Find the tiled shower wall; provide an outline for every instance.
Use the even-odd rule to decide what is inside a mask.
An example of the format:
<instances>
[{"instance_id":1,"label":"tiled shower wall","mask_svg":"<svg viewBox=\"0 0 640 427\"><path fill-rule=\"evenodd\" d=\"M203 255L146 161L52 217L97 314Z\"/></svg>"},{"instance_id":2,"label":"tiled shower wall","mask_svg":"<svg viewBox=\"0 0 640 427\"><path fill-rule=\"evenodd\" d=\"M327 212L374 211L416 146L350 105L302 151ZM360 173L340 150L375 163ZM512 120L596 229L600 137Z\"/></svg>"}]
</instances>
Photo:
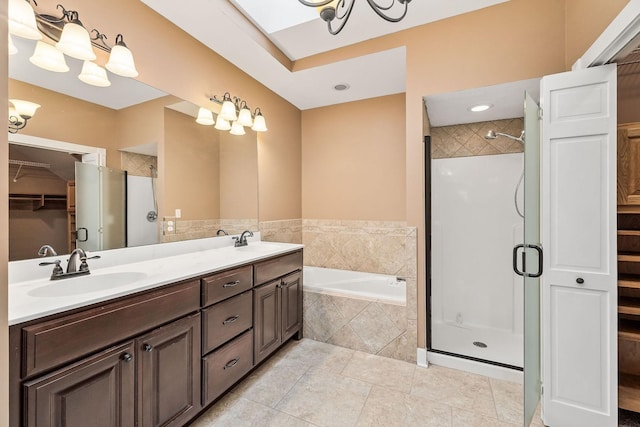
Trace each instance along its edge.
<instances>
[{"instance_id":1,"label":"tiled shower wall","mask_svg":"<svg viewBox=\"0 0 640 427\"><path fill-rule=\"evenodd\" d=\"M121 169L126 170L129 175L147 177L151 177L151 170L150 165L157 169L157 157L127 152L121 152Z\"/></svg>"},{"instance_id":2,"label":"tiled shower wall","mask_svg":"<svg viewBox=\"0 0 640 427\"><path fill-rule=\"evenodd\" d=\"M519 137L524 127L523 118L508 119L473 123L431 128L431 155L433 159L503 154L523 152L523 145L516 141L502 137L490 140L483 137L491 130Z\"/></svg>"}]
</instances>

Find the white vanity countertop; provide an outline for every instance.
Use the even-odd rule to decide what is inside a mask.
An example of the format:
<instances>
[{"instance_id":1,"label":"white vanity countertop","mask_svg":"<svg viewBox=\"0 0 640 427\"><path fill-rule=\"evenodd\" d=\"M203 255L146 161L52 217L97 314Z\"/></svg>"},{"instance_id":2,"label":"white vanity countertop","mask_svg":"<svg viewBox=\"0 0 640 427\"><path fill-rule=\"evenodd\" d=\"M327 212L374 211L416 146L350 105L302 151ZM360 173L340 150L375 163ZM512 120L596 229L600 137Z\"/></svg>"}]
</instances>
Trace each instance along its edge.
<instances>
[{"instance_id":1,"label":"white vanity countertop","mask_svg":"<svg viewBox=\"0 0 640 427\"><path fill-rule=\"evenodd\" d=\"M191 252L147 259L137 260L144 257L133 257L136 261L115 265L111 262L103 261L105 257L118 253L117 258L122 259L122 254L126 255L128 249L101 252L102 260L88 260L91 271L90 275L62 279L54 281L48 280L53 266L46 267L46 277L33 278L26 274L15 273L13 277L26 278L30 280L12 281L10 272L8 319L10 326L31 320L146 290L187 279L250 263L303 248L301 244L262 242L249 239L249 246L238 248L228 246L206 249L200 248ZM43 269L36 264L42 259L33 261L30 268ZM66 257L53 257L49 259L62 259ZM130 248L135 251L140 249Z\"/></svg>"}]
</instances>

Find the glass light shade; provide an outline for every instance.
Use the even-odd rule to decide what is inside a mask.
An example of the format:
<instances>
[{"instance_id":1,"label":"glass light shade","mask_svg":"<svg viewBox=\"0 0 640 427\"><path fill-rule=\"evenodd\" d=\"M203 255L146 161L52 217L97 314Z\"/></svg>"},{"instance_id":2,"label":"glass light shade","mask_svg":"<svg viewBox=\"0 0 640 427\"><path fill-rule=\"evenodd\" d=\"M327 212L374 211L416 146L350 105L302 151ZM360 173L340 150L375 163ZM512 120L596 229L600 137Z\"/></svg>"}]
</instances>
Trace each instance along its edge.
<instances>
[{"instance_id":1,"label":"glass light shade","mask_svg":"<svg viewBox=\"0 0 640 427\"><path fill-rule=\"evenodd\" d=\"M233 121L237 120L237 117L235 105L230 101L224 101L221 108L220 116L226 120L229 121Z\"/></svg>"},{"instance_id":2,"label":"glass light shade","mask_svg":"<svg viewBox=\"0 0 640 427\"><path fill-rule=\"evenodd\" d=\"M13 43L11 35L9 33L8 38L8 54L11 55L18 53L18 50L14 43Z\"/></svg>"},{"instance_id":3,"label":"glass light shade","mask_svg":"<svg viewBox=\"0 0 640 427\"><path fill-rule=\"evenodd\" d=\"M60 51L69 56L78 59L88 61L95 60L96 56L92 48L89 34L85 28L80 25L73 22L67 22L64 27L59 42L55 45Z\"/></svg>"},{"instance_id":4,"label":"glass light shade","mask_svg":"<svg viewBox=\"0 0 640 427\"><path fill-rule=\"evenodd\" d=\"M33 117L37 109L41 105L31 102L18 99L12 99L8 100L13 104L17 113L21 116L29 118Z\"/></svg>"},{"instance_id":5,"label":"glass light shade","mask_svg":"<svg viewBox=\"0 0 640 427\"><path fill-rule=\"evenodd\" d=\"M63 53L50 44L40 41L38 41L33 55L29 59L30 62L39 67L49 71L58 72L66 72L70 70L66 63Z\"/></svg>"},{"instance_id":6,"label":"glass light shade","mask_svg":"<svg viewBox=\"0 0 640 427\"><path fill-rule=\"evenodd\" d=\"M38 29L36 24L35 13L30 3L24 0L9 0L8 9L8 25L10 33L23 38L35 40L40 40L42 36Z\"/></svg>"},{"instance_id":7,"label":"glass light shade","mask_svg":"<svg viewBox=\"0 0 640 427\"><path fill-rule=\"evenodd\" d=\"M108 80L106 70L98 65L92 62L88 61L84 61L81 73L78 77L81 81L90 85L101 87L107 87L111 85L111 82Z\"/></svg>"},{"instance_id":8,"label":"glass light shade","mask_svg":"<svg viewBox=\"0 0 640 427\"><path fill-rule=\"evenodd\" d=\"M199 109L198 116L196 120L197 123L202 125L206 125L210 126L215 124L215 123L212 112L206 108L200 107Z\"/></svg>"},{"instance_id":9,"label":"glass light shade","mask_svg":"<svg viewBox=\"0 0 640 427\"><path fill-rule=\"evenodd\" d=\"M340 0L334 0L329 3L329 4L322 6L320 6L316 7L317 12L319 13L324 9L328 7L332 7L335 9L337 9L338 4Z\"/></svg>"},{"instance_id":10,"label":"glass light shade","mask_svg":"<svg viewBox=\"0 0 640 427\"><path fill-rule=\"evenodd\" d=\"M12 121L12 117L15 124L20 124L24 123L25 120L19 115L17 111L14 107L10 107L8 113L9 121Z\"/></svg>"},{"instance_id":11,"label":"glass light shade","mask_svg":"<svg viewBox=\"0 0 640 427\"><path fill-rule=\"evenodd\" d=\"M234 121L231 127L230 132L231 134L236 135L245 135L245 131L243 126L237 121Z\"/></svg>"},{"instance_id":12,"label":"glass light shade","mask_svg":"<svg viewBox=\"0 0 640 427\"><path fill-rule=\"evenodd\" d=\"M266 122L263 115L259 113L255 115L254 122L254 123L251 129L257 132L263 132L267 131Z\"/></svg>"},{"instance_id":13,"label":"glass light shade","mask_svg":"<svg viewBox=\"0 0 640 427\"><path fill-rule=\"evenodd\" d=\"M247 108L245 107L240 110L237 121L240 125L250 127L253 125L253 120L251 115L251 111Z\"/></svg>"},{"instance_id":14,"label":"glass light shade","mask_svg":"<svg viewBox=\"0 0 640 427\"><path fill-rule=\"evenodd\" d=\"M108 62L105 66L107 70L115 74L126 77L137 77L139 73L136 69L131 51L126 46L116 45L112 47Z\"/></svg>"},{"instance_id":15,"label":"glass light shade","mask_svg":"<svg viewBox=\"0 0 640 427\"><path fill-rule=\"evenodd\" d=\"M220 115L217 117L217 121L215 125L215 129L226 131L231 129L231 124L227 120L223 118Z\"/></svg>"}]
</instances>

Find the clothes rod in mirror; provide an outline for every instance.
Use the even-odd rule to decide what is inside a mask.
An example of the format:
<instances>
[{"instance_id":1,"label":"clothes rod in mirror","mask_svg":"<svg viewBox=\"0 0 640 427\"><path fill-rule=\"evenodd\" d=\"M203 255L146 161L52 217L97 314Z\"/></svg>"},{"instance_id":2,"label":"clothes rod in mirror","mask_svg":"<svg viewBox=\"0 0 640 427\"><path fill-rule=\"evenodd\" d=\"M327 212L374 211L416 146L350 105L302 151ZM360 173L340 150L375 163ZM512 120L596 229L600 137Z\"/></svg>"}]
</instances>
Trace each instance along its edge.
<instances>
[{"instance_id":1,"label":"clothes rod in mirror","mask_svg":"<svg viewBox=\"0 0 640 427\"><path fill-rule=\"evenodd\" d=\"M257 132L263 132L267 131L266 122L260 108L256 108L252 114L247 102L237 97L232 97L228 91L220 98L214 95L210 100L222 106L216 120L214 120L212 111L204 107L200 107L196 122L203 125L214 125L217 130L229 130L232 135L245 135L244 127L248 127Z\"/></svg>"},{"instance_id":2,"label":"clothes rod in mirror","mask_svg":"<svg viewBox=\"0 0 640 427\"><path fill-rule=\"evenodd\" d=\"M114 47L106 43L107 36L94 28L90 34L80 21L78 11L67 10L63 5L58 4L56 8L61 10L61 16L55 16L36 12L31 4L37 5L36 0L9 0L8 15L9 33L9 53L14 54L18 52L11 39L12 35L37 41L34 53L29 59L33 64L48 71L59 72L66 72L70 70L66 63L65 55L83 61L82 73L77 78L88 84L101 87L110 86L106 70L123 77L134 77L138 76L132 54L125 43L122 33L116 36ZM94 47L109 53L109 59L104 68L94 62L97 57L93 49ZM43 41L44 34L50 42Z\"/></svg>"}]
</instances>

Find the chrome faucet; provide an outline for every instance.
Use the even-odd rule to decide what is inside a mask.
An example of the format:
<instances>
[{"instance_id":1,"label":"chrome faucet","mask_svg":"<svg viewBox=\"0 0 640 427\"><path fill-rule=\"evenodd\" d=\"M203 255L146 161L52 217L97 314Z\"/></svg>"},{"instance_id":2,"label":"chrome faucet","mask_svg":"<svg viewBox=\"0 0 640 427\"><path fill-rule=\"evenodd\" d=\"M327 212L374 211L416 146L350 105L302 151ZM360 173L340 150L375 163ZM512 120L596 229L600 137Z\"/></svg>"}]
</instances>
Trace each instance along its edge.
<instances>
[{"instance_id":1,"label":"chrome faucet","mask_svg":"<svg viewBox=\"0 0 640 427\"><path fill-rule=\"evenodd\" d=\"M228 234L225 230L221 229L218 229L216 233L216 236L222 236L220 235L228 236Z\"/></svg>"},{"instance_id":2,"label":"chrome faucet","mask_svg":"<svg viewBox=\"0 0 640 427\"><path fill-rule=\"evenodd\" d=\"M85 251L82 249L78 248L73 250L68 261L66 273L62 268L60 259L52 262L41 262L39 266L55 265L51 275L51 280L56 280L68 277L74 277L74 276L90 274L89 268L86 259L97 259L101 256L94 256L87 258Z\"/></svg>"},{"instance_id":3,"label":"chrome faucet","mask_svg":"<svg viewBox=\"0 0 640 427\"><path fill-rule=\"evenodd\" d=\"M244 230L240 236L241 237L234 237L232 238L236 241L235 242L234 246L237 247L247 246L248 244L247 240L246 239L246 235L250 236L248 237L253 237L253 232L249 230Z\"/></svg>"},{"instance_id":4,"label":"chrome faucet","mask_svg":"<svg viewBox=\"0 0 640 427\"><path fill-rule=\"evenodd\" d=\"M46 244L42 246L41 246L39 250L38 251L38 256L43 257L51 256L55 256L59 255L57 253L51 245Z\"/></svg>"}]
</instances>

